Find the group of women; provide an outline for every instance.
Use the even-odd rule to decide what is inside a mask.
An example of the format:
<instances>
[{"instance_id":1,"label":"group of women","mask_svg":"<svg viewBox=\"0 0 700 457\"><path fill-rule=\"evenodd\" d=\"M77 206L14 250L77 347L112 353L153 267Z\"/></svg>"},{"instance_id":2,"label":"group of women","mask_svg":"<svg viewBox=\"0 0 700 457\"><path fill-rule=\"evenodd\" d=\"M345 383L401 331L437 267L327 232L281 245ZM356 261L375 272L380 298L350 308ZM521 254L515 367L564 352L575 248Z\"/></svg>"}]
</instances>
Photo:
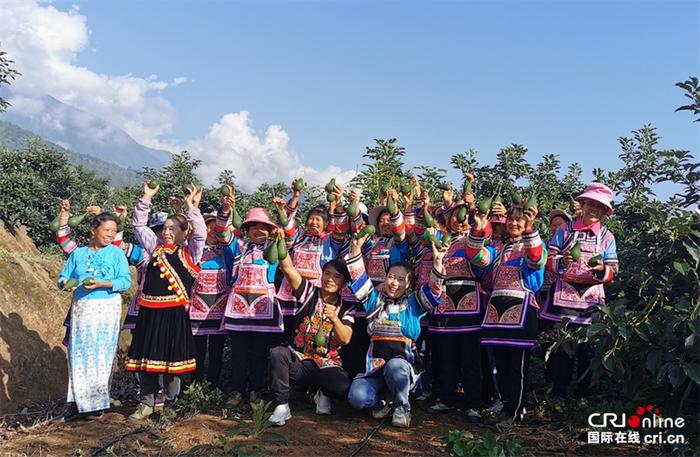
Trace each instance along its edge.
<instances>
[{"instance_id":1,"label":"group of women","mask_svg":"<svg viewBox=\"0 0 700 457\"><path fill-rule=\"evenodd\" d=\"M69 226L69 203L63 202L57 241L70 256L57 284L75 293L66 321L69 373L67 418L109 408L109 387L119 331L121 292L131 287L128 265L136 265L138 284L124 325L133 334L124 369L137 373L141 403L129 419L139 421L153 415L159 392L165 398L160 420L173 420L183 373L219 386L226 339L231 352L231 389L227 404L236 408L246 398L256 402L267 389L276 403L270 422L281 426L292 417L289 401L292 383L312 392L318 414L331 414L331 399L348 402L357 409L369 409L376 419L391 415L393 426L410 427L412 395L429 397L432 411L463 410L472 421L487 414L508 422L523 418L530 351L537 345L538 329L566 320L567 325L587 326L604 299L603 285L618 271L614 237L602 220L613 213L611 190L601 183L591 183L579 197L575 216L556 209L550 215L549 243L534 228L539 209L534 201L477 202L468 188L460 195L447 185L436 205L414 177L407 185L384 189L382 204L368 211L354 190L345 199L342 187L332 182L326 186L328 205L311 208L298 227L298 209L304 186L295 179L290 200L274 198L275 220L262 208L252 208L243 220L237 214L232 190L226 187L218 212L202 215L199 208L202 190L192 185L184 200L185 211L177 204L174 214L156 213L149 218L152 199L160 187L145 183L131 220L137 243L124 242L119 226L126 216L125 206L93 217L89 246L78 247ZM559 350L548 360L547 373L555 395L566 396L577 359L579 374L585 373L591 350L582 346L574 358ZM580 376L574 393L586 396L589 378Z\"/></svg>"}]
</instances>

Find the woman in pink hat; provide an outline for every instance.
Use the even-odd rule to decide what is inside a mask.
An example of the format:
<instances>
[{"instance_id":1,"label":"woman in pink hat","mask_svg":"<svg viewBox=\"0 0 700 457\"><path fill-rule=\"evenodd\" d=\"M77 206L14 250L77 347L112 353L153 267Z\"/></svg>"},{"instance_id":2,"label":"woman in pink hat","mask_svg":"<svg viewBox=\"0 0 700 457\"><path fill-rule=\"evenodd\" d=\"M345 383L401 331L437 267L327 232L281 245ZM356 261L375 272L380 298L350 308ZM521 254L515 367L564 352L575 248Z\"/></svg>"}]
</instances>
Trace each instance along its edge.
<instances>
[{"instance_id":1,"label":"woman in pink hat","mask_svg":"<svg viewBox=\"0 0 700 457\"><path fill-rule=\"evenodd\" d=\"M250 402L257 401L264 386L265 373L268 363L269 350L279 342L283 331L283 320L280 306L275 296L275 279L278 263L270 264L264 258L263 253L266 242L277 227L264 208L253 208L248 213L241 227L247 238L247 242L236 236L232 239L234 260L231 285L221 326L231 332L232 389L232 393L227 405L234 407L240 405L247 387ZM220 213L223 218L230 218L232 211Z\"/></svg>"},{"instance_id":2,"label":"woman in pink hat","mask_svg":"<svg viewBox=\"0 0 700 457\"><path fill-rule=\"evenodd\" d=\"M581 217L558 228L549 245L550 256L547 263L547 269L555 274L554 287L540 314L540 318L552 322L560 322L566 317L569 321L569 325L586 326L591 324L593 315L605 301L604 284L612 280L618 269L615 237L603 224L603 217L613 215L611 203L613 196L612 190L602 183L595 182L588 185L583 193L575 199L581 204ZM550 358L550 373L554 384L553 394L565 397L573 372L574 360L561 349ZM579 345L577 353L579 377L585 372L592 358L593 349L585 345ZM588 393L590 374L578 381L575 391L577 397L585 397Z\"/></svg>"}]
</instances>

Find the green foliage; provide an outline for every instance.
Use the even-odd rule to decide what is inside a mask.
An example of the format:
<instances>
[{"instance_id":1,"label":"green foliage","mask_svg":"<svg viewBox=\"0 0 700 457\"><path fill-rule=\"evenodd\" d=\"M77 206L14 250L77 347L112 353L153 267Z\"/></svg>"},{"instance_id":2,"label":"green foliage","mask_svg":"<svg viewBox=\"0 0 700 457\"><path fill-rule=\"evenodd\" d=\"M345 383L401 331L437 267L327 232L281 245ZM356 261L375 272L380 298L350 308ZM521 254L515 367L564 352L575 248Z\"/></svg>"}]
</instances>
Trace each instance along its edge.
<instances>
[{"instance_id":1,"label":"green foliage","mask_svg":"<svg viewBox=\"0 0 700 457\"><path fill-rule=\"evenodd\" d=\"M430 200L432 204L438 203L442 201L442 191L438 186L442 183L446 183L446 169L422 165L412 168L421 185L421 187L429 190Z\"/></svg>"},{"instance_id":2,"label":"green foliage","mask_svg":"<svg viewBox=\"0 0 700 457\"><path fill-rule=\"evenodd\" d=\"M13 68L11 64L15 62L7 57L7 53L0 48L0 85L5 84L9 85L11 80L15 80L17 76L22 75L18 71ZM5 111L11 104L1 97L0 98L0 112Z\"/></svg>"},{"instance_id":3,"label":"green foliage","mask_svg":"<svg viewBox=\"0 0 700 457\"><path fill-rule=\"evenodd\" d=\"M199 382L195 381L186 388L178 401L178 408L183 415L192 415L204 412L222 409L224 402L224 395L218 388L214 388L209 382Z\"/></svg>"},{"instance_id":4,"label":"green foliage","mask_svg":"<svg viewBox=\"0 0 700 457\"><path fill-rule=\"evenodd\" d=\"M0 148L5 148L11 151L22 151L26 150L28 142L31 139L43 144L48 148L67 154L69 160L72 165L79 165L88 170L94 171L98 177L108 178L110 186L118 188L124 186L132 186L140 183L141 181L137 171L129 168L125 168L90 155L73 152L63 148L51 142L40 138L31 132L23 129L12 123L4 121L0 121Z\"/></svg>"},{"instance_id":5,"label":"green foliage","mask_svg":"<svg viewBox=\"0 0 700 457\"><path fill-rule=\"evenodd\" d=\"M490 431L486 431L481 439L475 438L472 432L462 430L453 430L448 433L444 440L447 452L451 455L459 457L473 456L496 457L511 457L521 455L523 451L520 443L515 440L507 440L503 442Z\"/></svg>"},{"instance_id":6,"label":"green foliage","mask_svg":"<svg viewBox=\"0 0 700 457\"><path fill-rule=\"evenodd\" d=\"M0 196L0 218L12 227L22 225L26 226L30 235L37 245L41 246L53 243L53 236L48 229L48 224L55 216L59 199L70 199L76 215L89 204L104 204L108 198L109 192L106 179L96 177L95 173L70 164L66 155L50 148L38 141L29 141L26 151L13 152L6 150L0 150L0 188L4 189ZM76 231L79 236L85 236L87 232L87 224L83 224Z\"/></svg>"},{"instance_id":7,"label":"green foliage","mask_svg":"<svg viewBox=\"0 0 700 457\"><path fill-rule=\"evenodd\" d=\"M266 444L281 444L288 446L289 442L286 436L270 430L272 426L268 420L272 414L270 410L271 402L266 403L261 400L251 404L252 416L252 424L237 418L227 418L238 423L223 435L217 437L219 443L194 446L187 455L226 457L258 456L269 455Z\"/></svg>"},{"instance_id":8,"label":"green foliage","mask_svg":"<svg viewBox=\"0 0 700 457\"><path fill-rule=\"evenodd\" d=\"M689 79L683 82L676 83L676 86L681 88L686 92L684 95L691 100L691 104L682 106L676 109L676 112L681 111L693 111L693 115L700 116L700 87L699 81L697 77L689 77ZM694 122L700 122L700 117L699 117L694 120Z\"/></svg>"},{"instance_id":9,"label":"green foliage","mask_svg":"<svg viewBox=\"0 0 700 457\"><path fill-rule=\"evenodd\" d=\"M369 209L381 203L381 186L387 184L393 187L398 186L410 177L404 169L403 157L405 153L405 148L396 145L396 137L388 140L374 139L376 144L373 148L367 147L363 157L372 160L363 164L364 169L354 177L350 184L354 188L362 190L362 199Z\"/></svg>"},{"instance_id":10,"label":"green foliage","mask_svg":"<svg viewBox=\"0 0 700 457\"><path fill-rule=\"evenodd\" d=\"M699 200L697 163L693 164L691 155L685 151L658 151L655 147L659 138L651 126L635 131L633 138L620 138L622 168L614 172L599 172L599 176L616 190L622 201L616 205L616 214L605 223L615 232L620 262L620 274L606 289L608 303L601 308L598 320L586 328L557 328L558 343L571 353L581 343L591 344L596 351L591 368L597 376L607 376L620 383L624 394L629 398L640 392L653 392L655 400L683 411L690 394L700 382L700 226L697 215L685 209L685 205ZM671 181L683 191L664 202L654 199L653 184ZM688 166L678 167L679 160Z\"/></svg>"}]
</instances>

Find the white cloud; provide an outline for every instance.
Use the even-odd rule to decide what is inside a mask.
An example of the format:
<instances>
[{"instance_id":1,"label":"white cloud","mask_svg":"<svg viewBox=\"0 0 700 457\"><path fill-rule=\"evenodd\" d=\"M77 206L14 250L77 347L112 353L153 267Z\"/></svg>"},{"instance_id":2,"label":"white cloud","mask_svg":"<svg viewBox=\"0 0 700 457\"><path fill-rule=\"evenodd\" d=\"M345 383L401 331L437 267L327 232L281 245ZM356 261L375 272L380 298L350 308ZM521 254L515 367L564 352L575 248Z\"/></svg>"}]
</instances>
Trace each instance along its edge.
<instances>
[{"instance_id":1,"label":"white cloud","mask_svg":"<svg viewBox=\"0 0 700 457\"><path fill-rule=\"evenodd\" d=\"M322 184L335 175L340 182L347 182L355 173L331 166L322 170L302 165L298 156L290 150L288 134L278 125L270 125L261 137L251 126L248 111L225 115L211 127L207 137L188 142L184 145L174 144L164 139L173 133L175 114L172 104L161 94L167 89L194 81L182 76L175 77L171 82L164 81L154 74L146 76L100 74L76 64L79 52L90 51L87 18L74 6L67 12L57 10L54 6L35 0L0 0L0 43L15 62L14 67L23 74L11 85L13 110L58 130L64 128L59 118L43 114L41 98L46 94L107 121L104 131L96 132L93 125L83 127L95 138L104 138L110 134L111 125L122 129L138 142L146 146L175 152L186 149L203 161L201 172L204 183L213 184L222 169L232 169L242 190L251 191L264 182L290 182L293 177L302 176L311 184Z\"/></svg>"},{"instance_id":2,"label":"white cloud","mask_svg":"<svg viewBox=\"0 0 700 457\"><path fill-rule=\"evenodd\" d=\"M89 33L86 17L79 14L79 9L75 7L66 12L57 10L54 6L28 0L2 0L0 11L0 43L14 62L14 68L23 73L11 85L13 109L22 114L30 115L22 109L29 105L25 102L19 103L18 98L39 98L45 94L49 94L63 102L105 119L111 124L122 128L138 142L151 147L164 148L159 138L172 132L174 116L174 111L170 103L158 94L171 85L183 84L185 78L177 78L171 83L159 80L155 74L145 78L129 75L107 75L97 73L87 68L76 65L76 58L81 51L88 50Z\"/></svg>"},{"instance_id":3,"label":"white cloud","mask_svg":"<svg viewBox=\"0 0 700 457\"><path fill-rule=\"evenodd\" d=\"M301 164L298 156L289 150L289 136L279 125L271 125L266 130L264 136L259 136L253 128L247 111L225 114L219 121L213 125L205 138L188 143L185 148L202 161L200 173L206 184L216 183L216 178L221 170L228 169L232 170L236 176L236 183L243 191L250 192L264 182L289 182L296 177L303 177L309 184L325 184L332 176L344 184L354 176L354 171L343 171L339 167L331 166L321 170Z\"/></svg>"}]
</instances>

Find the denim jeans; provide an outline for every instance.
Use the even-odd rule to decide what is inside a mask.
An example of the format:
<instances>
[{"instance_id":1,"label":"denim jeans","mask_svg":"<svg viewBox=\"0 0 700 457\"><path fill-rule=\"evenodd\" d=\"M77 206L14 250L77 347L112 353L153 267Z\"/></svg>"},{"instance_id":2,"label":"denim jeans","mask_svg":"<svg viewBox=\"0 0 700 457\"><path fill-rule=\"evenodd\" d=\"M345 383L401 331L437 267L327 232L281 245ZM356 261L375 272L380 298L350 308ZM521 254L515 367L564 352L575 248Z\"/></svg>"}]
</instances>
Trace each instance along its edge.
<instances>
[{"instance_id":1,"label":"denim jeans","mask_svg":"<svg viewBox=\"0 0 700 457\"><path fill-rule=\"evenodd\" d=\"M348 395L349 402L355 409L372 408L379 408L383 405L383 401L387 388L394 398L394 406L402 408L406 411L410 411L409 393L414 381L411 366L404 358L394 358L387 361L382 370L366 377L359 377L353 380Z\"/></svg>"}]
</instances>

